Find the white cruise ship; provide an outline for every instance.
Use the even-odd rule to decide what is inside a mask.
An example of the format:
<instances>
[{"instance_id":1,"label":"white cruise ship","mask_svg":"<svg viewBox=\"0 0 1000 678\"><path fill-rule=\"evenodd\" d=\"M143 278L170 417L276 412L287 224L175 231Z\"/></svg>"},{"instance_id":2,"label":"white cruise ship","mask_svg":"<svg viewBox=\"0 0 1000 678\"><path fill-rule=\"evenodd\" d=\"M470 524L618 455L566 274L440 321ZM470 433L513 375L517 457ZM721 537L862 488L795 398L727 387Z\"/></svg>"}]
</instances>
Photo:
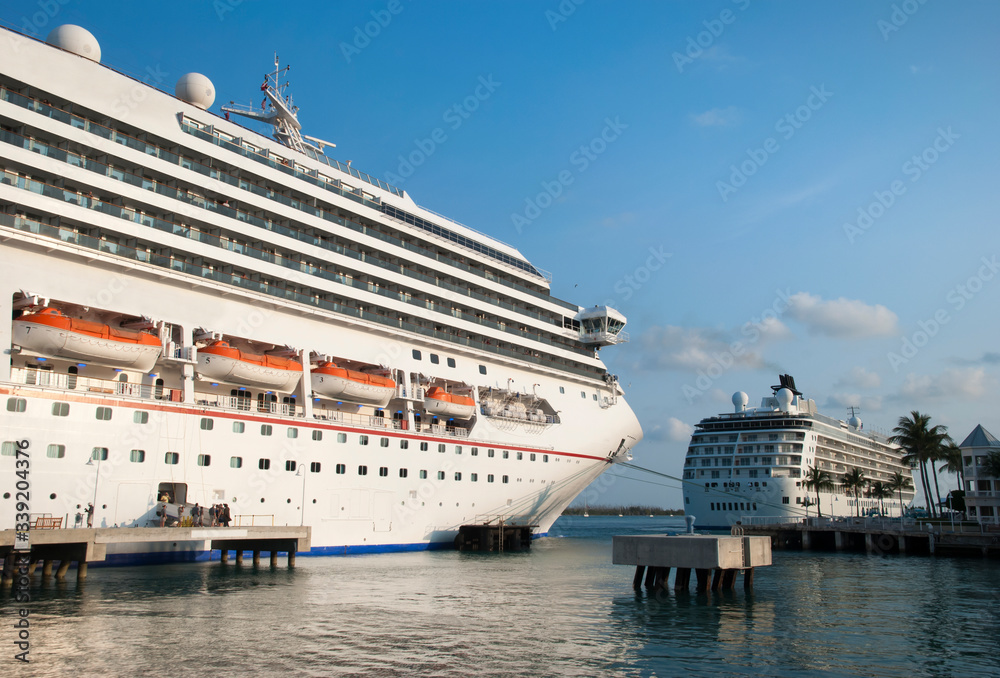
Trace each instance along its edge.
<instances>
[{"instance_id":1,"label":"white cruise ship","mask_svg":"<svg viewBox=\"0 0 1000 678\"><path fill-rule=\"evenodd\" d=\"M847 422L819 414L814 400L804 398L790 375L780 375L779 382L757 408L748 408L748 394L739 391L732 396L734 411L703 419L696 426L684 462L683 479L684 510L695 517L696 526L703 529L728 529L734 524L799 519L811 516L840 517L879 515L899 516L913 498L911 468L902 462L903 451L880 434L864 430L861 420L853 413ZM860 469L869 482L887 484L896 472L911 480L911 488L878 499L867 490L846 492L841 479L854 469ZM833 488L820 491L818 512L815 488L806 487L806 476L812 466L829 474Z\"/></svg>"},{"instance_id":2,"label":"white cruise ship","mask_svg":"<svg viewBox=\"0 0 1000 678\"><path fill-rule=\"evenodd\" d=\"M406 192L324 155L325 142L303 134L277 62L260 87L263 103L252 110L230 105L213 114L214 86L203 74L184 75L173 96L101 64L98 41L80 26L60 26L43 42L6 30L0 43L0 312L1 477L14 478L16 441L31 441L32 513L74 526L92 502L94 527L159 525L159 498L166 494L168 517L190 507L228 503L235 524L311 525L313 554L432 548L452 543L460 525L498 520L530 525L542 536L573 498L611 464L626 458L643 433L618 384L599 358L599 348L627 341L624 316L607 307L582 308L550 296L550 276L530 263L514 248L416 205ZM207 542L192 541L149 552L108 551L110 563L206 557ZM2 526L14 527L15 497L0 488ZM274 126L272 139L237 124L246 117Z\"/></svg>"}]
</instances>

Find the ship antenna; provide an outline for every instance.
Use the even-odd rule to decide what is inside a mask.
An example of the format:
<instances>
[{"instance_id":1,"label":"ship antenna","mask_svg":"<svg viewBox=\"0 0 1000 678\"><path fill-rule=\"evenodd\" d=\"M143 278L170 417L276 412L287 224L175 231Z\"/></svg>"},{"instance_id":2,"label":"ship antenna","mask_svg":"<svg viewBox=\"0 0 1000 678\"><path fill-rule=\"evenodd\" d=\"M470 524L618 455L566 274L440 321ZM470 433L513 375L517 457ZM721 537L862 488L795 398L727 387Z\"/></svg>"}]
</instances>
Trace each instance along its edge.
<instances>
[{"instance_id":1,"label":"ship antenna","mask_svg":"<svg viewBox=\"0 0 1000 678\"><path fill-rule=\"evenodd\" d=\"M263 122L273 127L273 137L282 144L308 155L322 154L326 145L334 148L335 144L301 133L301 125L297 119L298 108L294 106L291 96L283 94L291 83L286 79L285 83L280 82L282 73L287 73L290 69L290 65L280 69L279 57L275 51L274 62L274 72L265 74L263 83L260 88L264 95L259 111L249 106L238 106L233 102L220 108L224 111Z\"/></svg>"}]
</instances>

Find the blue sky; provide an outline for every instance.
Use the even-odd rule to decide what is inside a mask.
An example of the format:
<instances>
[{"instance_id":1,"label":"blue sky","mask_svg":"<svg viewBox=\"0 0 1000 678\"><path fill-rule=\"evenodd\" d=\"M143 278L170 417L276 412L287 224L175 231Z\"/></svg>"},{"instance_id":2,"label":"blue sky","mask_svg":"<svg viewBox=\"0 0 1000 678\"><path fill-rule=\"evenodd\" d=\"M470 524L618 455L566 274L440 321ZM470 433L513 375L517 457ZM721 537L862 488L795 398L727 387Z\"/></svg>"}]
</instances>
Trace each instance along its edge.
<instances>
[{"instance_id":1,"label":"blue sky","mask_svg":"<svg viewBox=\"0 0 1000 678\"><path fill-rule=\"evenodd\" d=\"M44 35L61 22L84 25L101 41L104 62L135 75L161 71L166 90L186 71L201 71L215 82L220 102L257 102L259 83L277 51L290 76L305 132L338 144L330 154L380 178L393 177L418 203L518 247L533 263L553 273L553 294L582 305L609 303L628 315L631 342L603 350L604 359L625 385L646 432L634 463L678 476L693 422L730 408L731 393L744 389L756 404L783 371L827 414L845 418L848 405L859 405L866 426L888 429L913 408L927 412L960 442L978 422L1000 434L998 400L1000 269L997 189L1000 3L971 1L711 2L441 2L265 3L253 0L153 3L10 0L0 10L0 21ZM592 504L640 501L679 508L679 489L620 478L589 497Z\"/></svg>"}]
</instances>

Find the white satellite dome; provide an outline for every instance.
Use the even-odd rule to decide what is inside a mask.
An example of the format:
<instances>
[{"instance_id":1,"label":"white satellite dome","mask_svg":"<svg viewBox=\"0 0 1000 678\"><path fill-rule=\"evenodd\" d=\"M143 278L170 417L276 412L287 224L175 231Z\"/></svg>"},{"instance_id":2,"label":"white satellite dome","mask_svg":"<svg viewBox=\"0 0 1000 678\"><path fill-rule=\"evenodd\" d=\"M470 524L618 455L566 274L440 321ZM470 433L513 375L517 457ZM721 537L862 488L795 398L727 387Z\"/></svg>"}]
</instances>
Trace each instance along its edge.
<instances>
[{"instance_id":1,"label":"white satellite dome","mask_svg":"<svg viewBox=\"0 0 1000 678\"><path fill-rule=\"evenodd\" d=\"M216 93L213 82L203 74L192 72L181 76L175 87L175 95L180 99L206 110L214 103Z\"/></svg>"},{"instance_id":2,"label":"white satellite dome","mask_svg":"<svg viewBox=\"0 0 1000 678\"><path fill-rule=\"evenodd\" d=\"M76 25L64 24L53 29L45 39L48 44L100 63L101 57L101 48L95 37L86 29Z\"/></svg>"},{"instance_id":3,"label":"white satellite dome","mask_svg":"<svg viewBox=\"0 0 1000 678\"><path fill-rule=\"evenodd\" d=\"M776 396L780 411L787 412L791 412L791 405L795 395L787 388L782 388L777 391Z\"/></svg>"},{"instance_id":4,"label":"white satellite dome","mask_svg":"<svg viewBox=\"0 0 1000 678\"><path fill-rule=\"evenodd\" d=\"M855 429L859 429L862 423L860 419L855 415L849 418L848 424L851 428Z\"/></svg>"},{"instance_id":5,"label":"white satellite dome","mask_svg":"<svg viewBox=\"0 0 1000 678\"><path fill-rule=\"evenodd\" d=\"M739 391L732 395L732 401L736 413L745 411L746 407L749 402L749 397L745 392Z\"/></svg>"}]
</instances>

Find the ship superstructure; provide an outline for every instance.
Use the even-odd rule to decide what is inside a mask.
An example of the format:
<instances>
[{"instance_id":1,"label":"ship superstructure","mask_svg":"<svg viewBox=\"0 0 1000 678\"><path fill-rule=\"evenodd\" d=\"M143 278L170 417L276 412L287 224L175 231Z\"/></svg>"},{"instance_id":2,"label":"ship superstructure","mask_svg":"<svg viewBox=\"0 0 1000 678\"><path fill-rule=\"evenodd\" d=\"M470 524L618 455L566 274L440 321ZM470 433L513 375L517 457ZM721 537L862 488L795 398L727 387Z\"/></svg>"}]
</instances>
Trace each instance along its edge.
<instances>
[{"instance_id":1,"label":"ship superstructure","mask_svg":"<svg viewBox=\"0 0 1000 678\"><path fill-rule=\"evenodd\" d=\"M727 529L737 523L800 519L811 516L838 517L879 515L899 516L913 498L912 469L902 461L904 451L889 442L883 434L864 430L862 421L854 413L846 422L818 413L815 400L804 398L790 375L781 375L770 396L762 397L760 407L748 407L748 394L739 391L732 396L734 411L706 418L697 423L685 459L683 474L684 510L695 517L697 526L706 529ZM881 497L873 496L870 485L878 482L887 487L897 472L911 481L910 488ZM811 467L827 473L832 487L820 489L818 509L816 491L806 483ZM856 469L864 473L868 488L844 488L843 477Z\"/></svg>"},{"instance_id":2,"label":"ship superstructure","mask_svg":"<svg viewBox=\"0 0 1000 678\"><path fill-rule=\"evenodd\" d=\"M95 505L94 526L158 524L159 498L166 494L170 516L182 508L228 503L238 519L313 526L313 550L337 552L426 547L450 542L460 524L500 518L535 525L542 535L576 494L641 439L642 432L618 382L599 359L599 348L627 341L622 314L605 307L582 308L549 295L550 277L512 247L418 206L406 192L323 154L329 143L303 134L277 69L265 78L260 111L224 106L225 117L207 111L216 97L211 81L197 73L183 76L174 97L100 64L97 41L84 29L63 26L45 44L5 30L0 46L0 312L2 431L0 470L13 467L13 441L29 437L35 450L33 511L73 520L89 502ZM271 140L236 123L233 113L272 124ZM0 500L4 525L13 525L14 501ZM177 548L187 556L204 552L204 544L186 543Z\"/></svg>"}]
</instances>

